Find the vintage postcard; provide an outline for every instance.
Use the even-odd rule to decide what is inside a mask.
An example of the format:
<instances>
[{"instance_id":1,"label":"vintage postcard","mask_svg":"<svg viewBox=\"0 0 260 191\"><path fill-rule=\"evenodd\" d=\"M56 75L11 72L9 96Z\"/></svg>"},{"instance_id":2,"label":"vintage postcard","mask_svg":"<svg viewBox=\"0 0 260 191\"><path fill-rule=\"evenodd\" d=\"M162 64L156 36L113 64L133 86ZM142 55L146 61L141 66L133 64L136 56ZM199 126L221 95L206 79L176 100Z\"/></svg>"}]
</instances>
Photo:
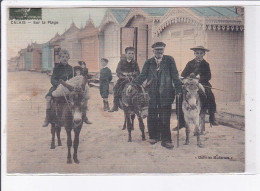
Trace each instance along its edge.
<instances>
[{"instance_id":1,"label":"vintage postcard","mask_svg":"<svg viewBox=\"0 0 260 191\"><path fill-rule=\"evenodd\" d=\"M138 173L241 173L245 172L245 60L245 10L243 6L208 6L121 6L87 7L10 7L6 10L7 82L7 123L6 130L7 138L6 153L7 174L45 174L54 173L61 174Z\"/></svg>"}]
</instances>

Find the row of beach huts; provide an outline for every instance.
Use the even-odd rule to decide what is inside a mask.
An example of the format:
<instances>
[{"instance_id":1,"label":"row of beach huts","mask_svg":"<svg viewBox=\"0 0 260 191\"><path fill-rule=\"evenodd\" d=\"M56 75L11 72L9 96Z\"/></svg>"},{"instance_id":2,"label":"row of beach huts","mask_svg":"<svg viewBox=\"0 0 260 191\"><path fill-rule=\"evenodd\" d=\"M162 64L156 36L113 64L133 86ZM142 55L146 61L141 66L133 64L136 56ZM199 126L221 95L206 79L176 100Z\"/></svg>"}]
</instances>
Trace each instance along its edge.
<instances>
[{"instance_id":1,"label":"row of beach huts","mask_svg":"<svg viewBox=\"0 0 260 191\"><path fill-rule=\"evenodd\" d=\"M137 49L135 57L141 70L146 59L152 57L152 51L151 46L154 42L161 41L166 42L165 54L173 56L176 62L179 72L181 72L189 60L193 59L194 55L190 49L191 47L201 45L207 47L211 51L204 57L210 64L212 75L212 85L216 88L224 91L215 91L217 101L224 102L235 102L244 100L244 9L241 7L170 7L168 8L108 8L100 25L96 27L91 18L87 19L85 27L78 28L73 21L69 28L62 34L56 33L54 37L44 44L40 44L33 42L23 49L19 51L17 56L9 60L9 70L27 70L43 72L51 72L54 66L58 61L58 53L61 48L67 49L70 53L70 64L75 67L80 60L87 63L88 70L94 73L99 71L99 60L104 57L109 59L109 66L114 73L121 57L123 56L125 47L132 46Z\"/></svg>"}]
</instances>

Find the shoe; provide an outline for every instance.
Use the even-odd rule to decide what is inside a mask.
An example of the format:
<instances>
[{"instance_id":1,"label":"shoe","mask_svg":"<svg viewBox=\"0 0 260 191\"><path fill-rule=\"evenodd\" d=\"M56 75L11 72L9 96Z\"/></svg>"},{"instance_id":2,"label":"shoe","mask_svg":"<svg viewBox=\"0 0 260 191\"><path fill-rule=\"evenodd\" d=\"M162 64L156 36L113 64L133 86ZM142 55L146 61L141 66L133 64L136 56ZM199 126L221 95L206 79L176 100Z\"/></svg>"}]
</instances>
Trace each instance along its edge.
<instances>
[{"instance_id":1,"label":"shoe","mask_svg":"<svg viewBox=\"0 0 260 191\"><path fill-rule=\"evenodd\" d=\"M178 130L178 126L177 125L174 129L173 127L173 131L177 131ZM180 125L179 130L185 127L184 125Z\"/></svg>"},{"instance_id":2,"label":"shoe","mask_svg":"<svg viewBox=\"0 0 260 191\"><path fill-rule=\"evenodd\" d=\"M106 101L103 101L104 107L103 105L103 110L106 111L108 110L107 106Z\"/></svg>"},{"instance_id":3,"label":"shoe","mask_svg":"<svg viewBox=\"0 0 260 191\"><path fill-rule=\"evenodd\" d=\"M51 110L50 109L46 109L46 116L43 124L42 127L48 127L48 126L50 122L50 114Z\"/></svg>"},{"instance_id":4,"label":"shoe","mask_svg":"<svg viewBox=\"0 0 260 191\"><path fill-rule=\"evenodd\" d=\"M214 126L218 126L219 125L216 120L215 118L215 114L213 113L214 114L210 114L209 120L210 124Z\"/></svg>"},{"instance_id":5,"label":"shoe","mask_svg":"<svg viewBox=\"0 0 260 191\"><path fill-rule=\"evenodd\" d=\"M83 121L87 124L92 124L92 122L90 122L87 118Z\"/></svg>"},{"instance_id":6,"label":"shoe","mask_svg":"<svg viewBox=\"0 0 260 191\"><path fill-rule=\"evenodd\" d=\"M163 141L161 142L161 146L162 146L168 149L173 149L174 147L174 145L169 141Z\"/></svg>"},{"instance_id":7,"label":"shoe","mask_svg":"<svg viewBox=\"0 0 260 191\"><path fill-rule=\"evenodd\" d=\"M111 112L118 111L118 106L116 106L114 105L112 109L107 112Z\"/></svg>"},{"instance_id":8,"label":"shoe","mask_svg":"<svg viewBox=\"0 0 260 191\"><path fill-rule=\"evenodd\" d=\"M109 103L107 100L106 105L106 110L110 111L108 110L110 110Z\"/></svg>"},{"instance_id":9,"label":"shoe","mask_svg":"<svg viewBox=\"0 0 260 191\"><path fill-rule=\"evenodd\" d=\"M149 143L152 145L156 144L158 141L158 140L153 139L149 139Z\"/></svg>"}]
</instances>

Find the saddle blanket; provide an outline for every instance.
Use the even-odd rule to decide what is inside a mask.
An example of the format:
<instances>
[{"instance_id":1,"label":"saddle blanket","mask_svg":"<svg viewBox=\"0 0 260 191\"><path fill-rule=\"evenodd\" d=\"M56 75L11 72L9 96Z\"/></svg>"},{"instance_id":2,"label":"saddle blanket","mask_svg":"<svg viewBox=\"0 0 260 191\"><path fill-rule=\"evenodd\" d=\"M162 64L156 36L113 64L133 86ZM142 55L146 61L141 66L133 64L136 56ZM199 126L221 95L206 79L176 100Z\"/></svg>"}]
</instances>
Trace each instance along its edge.
<instances>
[{"instance_id":1,"label":"saddle blanket","mask_svg":"<svg viewBox=\"0 0 260 191\"><path fill-rule=\"evenodd\" d=\"M64 93L67 97L70 93L70 91L65 87L61 84L60 84L55 91L52 92L52 96L55 97L59 97L64 96ZM82 76L76 76L70 79L71 80L66 81L66 83L74 87L81 87L81 86L83 82L84 77ZM88 99L90 98L89 93L89 88L88 83L86 83L85 90L85 99L89 100Z\"/></svg>"}]
</instances>

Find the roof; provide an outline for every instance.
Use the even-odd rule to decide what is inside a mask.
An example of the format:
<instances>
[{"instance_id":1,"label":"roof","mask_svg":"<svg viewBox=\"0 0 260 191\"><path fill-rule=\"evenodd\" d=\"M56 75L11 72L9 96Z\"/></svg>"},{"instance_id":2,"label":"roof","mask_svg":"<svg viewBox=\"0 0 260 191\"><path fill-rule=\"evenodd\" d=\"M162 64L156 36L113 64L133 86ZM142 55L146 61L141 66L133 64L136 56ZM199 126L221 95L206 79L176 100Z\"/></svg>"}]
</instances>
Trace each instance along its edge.
<instances>
[{"instance_id":1,"label":"roof","mask_svg":"<svg viewBox=\"0 0 260 191\"><path fill-rule=\"evenodd\" d=\"M116 9L112 8L114 9L110 9L111 12L114 16L118 22L119 24L124 21L124 20L127 16L130 11L130 8L126 8Z\"/></svg>"},{"instance_id":2,"label":"roof","mask_svg":"<svg viewBox=\"0 0 260 191\"><path fill-rule=\"evenodd\" d=\"M166 12L172 8L143 8L141 9L150 15L153 16L161 16L165 15Z\"/></svg>"},{"instance_id":3,"label":"roof","mask_svg":"<svg viewBox=\"0 0 260 191\"><path fill-rule=\"evenodd\" d=\"M189 9L193 10L192 11L201 16L210 16L227 17L234 17L239 16L236 12L236 8L234 7L193 7Z\"/></svg>"}]
</instances>

